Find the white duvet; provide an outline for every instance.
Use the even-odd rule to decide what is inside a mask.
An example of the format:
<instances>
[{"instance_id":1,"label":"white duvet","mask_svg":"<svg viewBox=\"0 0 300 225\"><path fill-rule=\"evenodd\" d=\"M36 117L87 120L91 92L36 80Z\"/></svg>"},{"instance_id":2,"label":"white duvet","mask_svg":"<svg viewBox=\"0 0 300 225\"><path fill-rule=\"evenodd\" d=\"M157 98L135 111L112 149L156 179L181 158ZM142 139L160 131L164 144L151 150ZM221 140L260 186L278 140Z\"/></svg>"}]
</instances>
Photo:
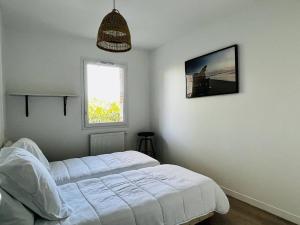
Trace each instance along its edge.
<instances>
[{"instance_id":1,"label":"white duvet","mask_svg":"<svg viewBox=\"0 0 300 225\"><path fill-rule=\"evenodd\" d=\"M203 216L211 212L227 213L229 209L229 203L227 198L221 189L214 181L209 178L178 166L170 165L160 165L162 166L151 167L93 179L85 180L75 183L66 184L59 187L62 197L69 205L73 209L73 213L69 218L59 221L53 221L37 220L35 225L175 225L184 223L198 217Z\"/></svg>"},{"instance_id":2,"label":"white duvet","mask_svg":"<svg viewBox=\"0 0 300 225\"><path fill-rule=\"evenodd\" d=\"M135 151L126 151L124 152L118 152L109 154L105 154L96 156L91 156L80 158L75 158L62 161L52 162L50 164L50 172L57 185L61 185L78 181L85 179L100 177L112 174L120 173L125 171L134 170L142 168L155 166L160 165L158 161L142 153Z\"/></svg>"}]
</instances>

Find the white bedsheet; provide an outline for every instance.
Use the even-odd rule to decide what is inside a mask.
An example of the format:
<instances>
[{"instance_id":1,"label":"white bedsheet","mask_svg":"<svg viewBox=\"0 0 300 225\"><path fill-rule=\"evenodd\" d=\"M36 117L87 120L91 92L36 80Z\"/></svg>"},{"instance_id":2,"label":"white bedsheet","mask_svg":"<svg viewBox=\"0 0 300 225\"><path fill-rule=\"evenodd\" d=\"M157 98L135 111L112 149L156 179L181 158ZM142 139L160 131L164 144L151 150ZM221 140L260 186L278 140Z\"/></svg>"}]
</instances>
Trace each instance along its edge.
<instances>
[{"instance_id":1,"label":"white bedsheet","mask_svg":"<svg viewBox=\"0 0 300 225\"><path fill-rule=\"evenodd\" d=\"M125 171L134 170L142 168L155 166L160 165L158 161L142 153L135 151L127 151L123 152L118 152L109 154L105 154L96 156L91 156L80 158L75 158L62 161L50 162L50 172L57 185L60 185L74 182L79 181L84 179L95 178L112 174L120 173Z\"/></svg>"},{"instance_id":2,"label":"white bedsheet","mask_svg":"<svg viewBox=\"0 0 300 225\"><path fill-rule=\"evenodd\" d=\"M214 181L209 178L180 167L172 165L161 165L159 166L146 168L103 177L80 181L80 182L63 185L59 187L63 198L71 207L73 211L72 215L68 218L60 221L53 221L37 220L35 225L174 225L181 224L214 211L223 214L228 212L229 208L229 203L227 197L218 185Z\"/></svg>"}]
</instances>

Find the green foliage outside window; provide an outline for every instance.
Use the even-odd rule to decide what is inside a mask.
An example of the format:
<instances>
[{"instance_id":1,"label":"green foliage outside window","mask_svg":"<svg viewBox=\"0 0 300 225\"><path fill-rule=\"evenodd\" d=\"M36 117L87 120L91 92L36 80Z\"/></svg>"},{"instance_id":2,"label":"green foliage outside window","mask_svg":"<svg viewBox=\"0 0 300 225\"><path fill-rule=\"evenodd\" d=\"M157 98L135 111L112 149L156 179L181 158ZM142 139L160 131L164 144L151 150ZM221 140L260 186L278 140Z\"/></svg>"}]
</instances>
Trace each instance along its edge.
<instances>
[{"instance_id":1,"label":"green foliage outside window","mask_svg":"<svg viewBox=\"0 0 300 225\"><path fill-rule=\"evenodd\" d=\"M122 122L121 117L121 108L120 103L116 102L106 102L96 98L94 98L88 102L88 111L89 123L107 123L118 122Z\"/></svg>"}]
</instances>

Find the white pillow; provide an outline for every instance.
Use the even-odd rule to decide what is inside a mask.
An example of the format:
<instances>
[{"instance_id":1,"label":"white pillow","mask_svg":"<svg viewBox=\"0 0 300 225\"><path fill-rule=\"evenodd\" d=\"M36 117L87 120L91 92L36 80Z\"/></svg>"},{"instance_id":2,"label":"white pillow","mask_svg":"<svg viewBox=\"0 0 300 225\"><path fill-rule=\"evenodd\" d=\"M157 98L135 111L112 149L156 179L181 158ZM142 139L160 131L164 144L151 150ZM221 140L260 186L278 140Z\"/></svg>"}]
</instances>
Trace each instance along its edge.
<instances>
[{"instance_id":1,"label":"white pillow","mask_svg":"<svg viewBox=\"0 0 300 225\"><path fill-rule=\"evenodd\" d=\"M21 138L10 147L15 147L24 149L26 150L35 156L50 172L50 167L49 163L47 159L42 152L36 143L30 139L26 138Z\"/></svg>"},{"instance_id":2,"label":"white pillow","mask_svg":"<svg viewBox=\"0 0 300 225\"><path fill-rule=\"evenodd\" d=\"M49 220L55 220L65 218L69 216L71 212L70 208L63 202L59 194L56 184L48 171L32 154L23 149L12 147L4 148L0 153L0 186L14 197L33 211L42 217Z\"/></svg>"},{"instance_id":3,"label":"white pillow","mask_svg":"<svg viewBox=\"0 0 300 225\"><path fill-rule=\"evenodd\" d=\"M32 212L31 212L23 206L20 202L13 198L2 189L0 187L0 224L3 225L34 225L34 216Z\"/></svg>"}]
</instances>

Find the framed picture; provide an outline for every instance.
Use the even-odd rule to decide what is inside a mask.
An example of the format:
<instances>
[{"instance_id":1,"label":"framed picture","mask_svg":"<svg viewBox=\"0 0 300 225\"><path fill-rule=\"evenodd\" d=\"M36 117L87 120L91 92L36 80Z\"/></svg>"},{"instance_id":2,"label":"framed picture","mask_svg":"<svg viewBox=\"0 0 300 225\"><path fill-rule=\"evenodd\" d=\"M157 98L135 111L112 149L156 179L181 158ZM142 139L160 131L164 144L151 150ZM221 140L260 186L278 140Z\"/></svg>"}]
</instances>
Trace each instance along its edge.
<instances>
[{"instance_id":1,"label":"framed picture","mask_svg":"<svg viewBox=\"0 0 300 225\"><path fill-rule=\"evenodd\" d=\"M185 62L186 82L186 98L191 98L208 96L228 94L237 93L239 92L238 77L238 45L234 45L205 55L189 60Z\"/></svg>"}]
</instances>

